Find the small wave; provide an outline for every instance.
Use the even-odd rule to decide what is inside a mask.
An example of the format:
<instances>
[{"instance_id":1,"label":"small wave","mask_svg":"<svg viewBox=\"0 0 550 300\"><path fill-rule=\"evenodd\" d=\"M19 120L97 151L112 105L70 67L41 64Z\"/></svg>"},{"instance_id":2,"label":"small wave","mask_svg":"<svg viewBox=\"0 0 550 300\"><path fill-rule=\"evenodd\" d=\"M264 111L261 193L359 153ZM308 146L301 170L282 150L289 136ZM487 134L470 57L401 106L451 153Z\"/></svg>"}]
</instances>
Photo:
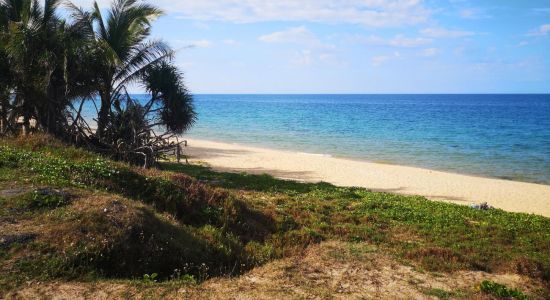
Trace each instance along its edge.
<instances>
[{"instance_id":1,"label":"small wave","mask_svg":"<svg viewBox=\"0 0 550 300\"><path fill-rule=\"evenodd\" d=\"M313 153L303 152L297 152L298 154L302 154L314 156L327 157L333 157L332 155L328 154Z\"/></svg>"}]
</instances>

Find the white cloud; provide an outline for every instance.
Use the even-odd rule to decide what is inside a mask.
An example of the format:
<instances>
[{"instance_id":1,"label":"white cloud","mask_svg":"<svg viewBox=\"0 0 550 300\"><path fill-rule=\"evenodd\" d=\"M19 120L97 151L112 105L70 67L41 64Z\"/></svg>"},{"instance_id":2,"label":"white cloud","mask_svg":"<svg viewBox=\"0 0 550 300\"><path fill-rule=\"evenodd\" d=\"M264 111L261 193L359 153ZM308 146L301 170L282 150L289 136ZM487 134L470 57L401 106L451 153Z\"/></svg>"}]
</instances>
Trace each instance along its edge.
<instances>
[{"instance_id":1,"label":"white cloud","mask_svg":"<svg viewBox=\"0 0 550 300\"><path fill-rule=\"evenodd\" d=\"M320 53L317 57L317 58L319 62L332 67L343 68L341 67L346 67L350 64L346 60L332 53Z\"/></svg>"},{"instance_id":2,"label":"white cloud","mask_svg":"<svg viewBox=\"0 0 550 300\"><path fill-rule=\"evenodd\" d=\"M421 51L420 55L426 57L432 57L440 53L440 49L436 48L426 48Z\"/></svg>"},{"instance_id":3,"label":"white cloud","mask_svg":"<svg viewBox=\"0 0 550 300\"><path fill-rule=\"evenodd\" d=\"M471 20L480 19L484 19L491 18L491 15L488 14L479 9L475 8L467 8L469 9L464 9L459 12L460 17L464 19L473 19Z\"/></svg>"},{"instance_id":4,"label":"white cloud","mask_svg":"<svg viewBox=\"0 0 550 300\"><path fill-rule=\"evenodd\" d=\"M371 64L374 66L379 66L383 64L385 62L391 58L390 56L376 56L371 59Z\"/></svg>"},{"instance_id":5,"label":"white cloud","mask_svg":"<svg viewBox=\"0 0 550 300\"><path fill-rule=\"evenodd\" d=\"M301 51L295 52L294 56L290 61L291 64L297 66L308 66L318 62L325 62L329 61L329 57L332 58L332 53L336 48L334 45L326 44L320 41L318 37L304 26L294 27L261 36L257 39L265 43L291 43L307 47Z\"/></svg>"},{"instance_id":6,"label":"white cloud","mask_svg":"<svg viewBox=\"0 0 550 300\"><path fill-rule=\"evenodd\" d=\"M303 50L298 53L296 53L294 59L290 62L294 65L303 66L308 66L312 64L313 64L312 50Z\"/></svg>"},{"instance_id":7,"label":"white cloud","mask_svg":"<svg viewBox=\"0 0 550 300\"><path fill-rule=\"evenodd\" d=\"M540 26L538 26L540 27L527 34L530 36L545 36L549 34L550 32L550 24L544 24Z\"/></svg>"},{"instance_id":8,"label":"white cloud","mask_svg":"<svg viewBox=\"0 0 550 300\"><path fill-rule=\"evenodd\" d=\"M207 23L203 22L193 22L193 27L197 28L198 29L205 30L209 30L210 28L210 27Z\"/></svg>"},{"instance_id":9,"label":"white cloud","mask_svg":"<svg viewBox=\"0 0 550 300\"><path fill-rule=\"evenodd\" d=\"M457 38L471 36L476 34L474 32L458 30L451 30L443 28L426 28L422 30L421 29L420 33L428 37L435 38Z\"/></svg>"},{"instance_id":10,"label":"white cloud","mask_svg":"<svg viewBox=\"0 0 550 300\"><path fill-rule=\"evenodd\" d=\"M223 43L227 45L238 45L239 43L238 41L231 39L227 39L223 40Z\"/></svg>"},{"instance_id":11,"label":"white cloud","mask_svg":"<svg viewBox=\"0 0 550 300\"><path fill-rule=\"evenodd\" d=\"M526 41L522 41L518 43L517 46L518 47L523 47L528 45L530 43Z\"/></svg>"},{"instance_id":12,"label":"white cloud","mask_svg":"<svg viewBox=\"0 0 550 300\"><path fill-rule=\"evenodd\" d=\"M260 41L268 43L295 43L306 44L317 43L318 41L314 34L310 31L304 26L295 27L265 35L259 37Z\"/></svg>"},{"instance_id":13,"label":"white cloud","mask_svg":"<svg viewBox=\"0 0 550 300\"><path fill-rule=\"evenodd\" d=\"M318 62L326 63L330 61L337 61L331 52L337 48L333 45L325 44L319 40L316 35L309 30L304 25L299 27L294 27L281 31L275 32L261 36L257 39L266 43L291 43L307 47L307 48L294 53L294 56L289 63L296 66L308 66Z\"/></svg>"},{"instance_id":14,"label":"white cloud","mask_svg":"<svg viewBox=\"0 0 550 300\"><path fill-rule=\"evenodd\" d=\"M175 13L181 18L202 21L216 20L243 23L271 21L307 21L329 23L340 23L359 24L371 27L389 27L422 23L428 19L431 12L423 5L422 0L354 0L339 1L327 0L249 0L245 1L239 0L189 0L185 1L157 0L153 2L168 13ZM91 7L93 0L73 0L75 4L85 7ZM108 7L110 0L100 0L101 7Z\"/></svg>"},{"instance_id":15,"label":"white cloud","mask_svg":"<svg viewBox=\"0 0 550 300\"><path fill-rule=\"evenodd\" d=\"M536 61L527 59L528 60L516 60L512 61L500 59L496 59L494 60L482 61L473 63L468 65L468 67L476 71L491 71L506 70L506 69L510 70L514 70L528 68L532 67L532 66L541 63Z\"/></svg>"},{"instance_id":16,"label":"white cloud","mask_svg":"<svg viewBox=\"0 0 550 300\"><path fill-rule=\"evenodd\" d=\"M359 36L353 37L352 40L356 42L363 43L369 45L387 46L400 47L417 47L425 45L432 43L432 39L423 38L419 37L415 38L409 38L402 35L397 35L390 39L385 39L378 36L372 35L367 37Z\"/></svg>"},{"instance_id":17,"label":"white cloud","mask_svg":"<svg viewBox=\"0 0 550 300\"><path fill-rule=\"evenodd\" d=\"M376 67L380 66L388 61L392 59L396 59L400 57L400 53L398 52L394 52L393 55L387 55L375 56L371 58L371 65Z\"/></svg>"},{"instance_id":18,"label":"white cloud","mask_svg":"<svg viewBox=\"0 0 550 300\"><path fill-rule=\"evenodd\" d=\"M317 36L304 26L294 27L284 30L264 35L259 37L258 40L267 43L291 43L303 45L311 48L315 48L332 49L337 48L333 45L329 44L324 44Z\"/></svg>"}]
</instances>

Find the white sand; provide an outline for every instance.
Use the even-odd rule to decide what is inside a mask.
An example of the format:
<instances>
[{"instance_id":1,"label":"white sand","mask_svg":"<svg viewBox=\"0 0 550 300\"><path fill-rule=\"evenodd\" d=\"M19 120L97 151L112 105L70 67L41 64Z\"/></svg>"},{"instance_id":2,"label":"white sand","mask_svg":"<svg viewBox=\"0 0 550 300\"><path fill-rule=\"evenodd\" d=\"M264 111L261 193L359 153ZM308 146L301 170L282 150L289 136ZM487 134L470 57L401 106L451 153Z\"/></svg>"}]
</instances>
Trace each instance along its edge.
<instances>
[{"instance_id":1,"label":"white sand","mask_svg":"<svg viewBox=\"0 0 550 300\"><path fill-rule=\"evenodd\" d=\"M260 174L267 173L279 178L290 179L312 182L324 181L341 186L356 186L378 191L411 195L421 195L434 200L448 201L468 205L474 203L487 202L493 206L507 211L533 213L550 217L550 185L536 184L456 174L419 168L351 160L319 155L275 150L232 144L190 139L186 151L192 161L205 162L216 170Z\"/></svg>"}]
</instances>

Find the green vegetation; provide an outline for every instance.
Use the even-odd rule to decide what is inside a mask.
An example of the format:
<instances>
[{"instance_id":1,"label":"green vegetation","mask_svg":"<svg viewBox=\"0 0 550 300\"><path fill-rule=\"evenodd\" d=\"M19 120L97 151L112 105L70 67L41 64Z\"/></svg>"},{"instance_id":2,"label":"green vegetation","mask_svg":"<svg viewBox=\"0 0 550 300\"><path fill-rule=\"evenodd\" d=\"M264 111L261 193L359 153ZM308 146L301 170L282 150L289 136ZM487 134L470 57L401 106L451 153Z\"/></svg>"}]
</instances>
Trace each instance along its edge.
<instances>
[{"instance_id":1,"label":"green vegetation","mask_svg":"<svg viewBox=\"0 0 550 300\"><path fill-rule=\"evenodd\" d=\"M481 291L487 294L502 298L511 298L519 300L526 300L530 298L517 289L513 289L509 288L504 285L494 282L485 280L480 285Z\"/></svg>"},{"instance_id":2,"label":"green vegetation","mask_svg":"<svg viewBox=\"0 0 550 300\"><path fill-rule=\"evenodd\" d=\"M196 118L191 96L183 85L183 75L172 63L173 52L163 41L150 39L151 23L163 13L154 6L135 0L114 0L110 8L102 10L95 1L90 11L75 6L70 1L52 0L37 1L25 0L0 0L0 136L33 132L46 132L64 140L110 156L114 159L122 160L147 167L152 167L165 151L177 146L172 140L192 126ZM150 96L147 102L140 102L130 96L127 91L128 85L136 83L143 85ZM95 124L88 124L92 116L85 120L82 115L84 103L93 101L96 108ZM65 17L60 17L59 8L64 2L66 10Z\"/></svg>"},{"instance_id":3,"label":"green vegetation","mask_svg":"<svg viewBox=\"0 0 550 300\"><path fill-rule=\"evenodd\" d=\"M449 299L453 297L460 296L463 294L455 292L448 291L441 289L433 288L424 292L426 295L438 297L436 298L441 299Z\"/></svg>"},{"instance_id":4,"label":"green vegetation","mask_svg":"<svg viewBox=\"0 0 550 300\"><path fill-rule=\"evenodd\" d=\"M300 254L310 245L326 240L337 240L371 246L351 247L352 253L359 257L361 252L378 251L391 255L403 263L429 272L451 272L461 270L477 270L523 274L533 279L549 282L550 275L550 219L539 216L492 210L482 211L456 205L429 201L422 197L404 196L373 192L360 188L343 188L324 183L303 183L276 179L270 176L214 172L206 167L168 163L161 164L164 171L139 169L123 163L110 161L91 153L62 144L45 135L22 139L3 139L0 143L0 234L7 237L14 223L19 230L0 247L0 283L4 291L29 280L94 280L103 278L132 279L142 282L169 282L196 283L211 277L237 275L274 259ZM443 291L430 291L434 296L447 297Z\"/></svg>"},{"instance_id":5,"label":"green vegetation","mask_svg":"<svg viewBox=\"0 0 550 300\"><path fill-rule=\"evenodd\" d=\"M451 271L459 269L481 270L491 272L510 271L550 280L550 220L540 216L505 212L497 209L485 211L475 210L462 206L427 200L423 197L407 196L371 192L362 188L343 188L324 183L315 184L281 180L265 175L236 174L215 172L205 167L173 164L167 164L166 169L177 172L183 172L193 177L225 188L241 190L243 198L259 207L269 207L277 213L278 229L289 232L307 232L313 240L326 239L345 239L349 241L367 241L387 247L404 259L420 262L429 271Z\"/></svg>"}]
</instances>

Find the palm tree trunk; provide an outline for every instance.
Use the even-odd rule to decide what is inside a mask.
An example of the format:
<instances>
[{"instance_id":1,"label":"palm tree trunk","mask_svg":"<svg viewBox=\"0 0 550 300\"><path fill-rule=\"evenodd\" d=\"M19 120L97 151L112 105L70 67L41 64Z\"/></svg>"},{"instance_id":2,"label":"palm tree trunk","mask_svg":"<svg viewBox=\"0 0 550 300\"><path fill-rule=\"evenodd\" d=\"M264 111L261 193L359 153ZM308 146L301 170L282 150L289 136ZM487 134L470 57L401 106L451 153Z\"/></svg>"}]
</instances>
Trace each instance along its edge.
<instances>
[{"instance_id":1,"label":"palm tree trunk","mask_svg":"<svg viewBox=\"0 0 550 300\"><path fill-rule=\"evenodd\" d=\"M100 98L101 96L101 104L100 109L98 113L97 130L96 135L101 139L104 135L105 130L108 122L111 103L110 94L108 93L101 93Z\"/></svg>"},{"instance_id":2,"label":"palm tree trunk","mask_svg":"<svg viewBox=\"0 0 550 300\"><path fill-rule=\"evenodd\" d=\"M8 107L7 102L9 101L2 96L0 104L0 134L2 134L5 132L7 125L7 111Z\"/></svg>"},{"instance_id":3,"label":"palm tree trunk","mask_svg":"<svg viewBox=\"0 0 550 300\"><path fill-rule=\"evenodd\" d=\"M25 136L29 134L30 130L30 119L29 115L25 112L24 116L23 117L23 130L22 135Z\"/></svg>"}]
</instances>

